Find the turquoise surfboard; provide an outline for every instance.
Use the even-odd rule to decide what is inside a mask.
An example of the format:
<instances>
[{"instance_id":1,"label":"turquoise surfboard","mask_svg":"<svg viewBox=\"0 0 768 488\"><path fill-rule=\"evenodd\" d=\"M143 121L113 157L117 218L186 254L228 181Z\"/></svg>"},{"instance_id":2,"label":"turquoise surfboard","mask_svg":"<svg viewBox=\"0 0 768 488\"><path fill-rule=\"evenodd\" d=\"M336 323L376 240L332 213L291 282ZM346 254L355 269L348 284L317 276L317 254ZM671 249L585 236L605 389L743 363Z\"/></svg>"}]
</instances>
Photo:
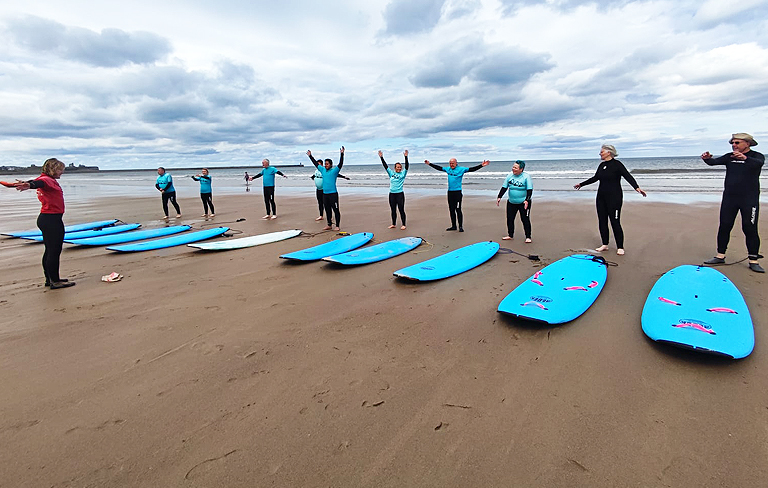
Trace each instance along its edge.
<instances>
[{"instance_id":1,"label":"turquoise surfboard","mask_svg":"<svg viewBox=\"0 0 768 488\"><path fill-rule=\"evenodd\" d=\"M117 218L109 220L105 220L73 225L65 226L65 233L70 232L74 232L105 227L112 225L118 222ZM1 234L4 235L14 237L27 237L42 236L42 232L38 229L30 229L30 230L5 233Z\"/></svg>"},{"instance_id":2,"label":"turquoise surfboard","mask_svg":"<svg viewBox=\"0 0 768 488\"><path fill-rule=\"evenodd\" d=\"M324 257L324 261L345 265L361 265L385 260L405 253L419 246L423 240L419 237L405 237L363 248L356 249L345 253Z\"/></svg>"},{"instance_id":3,"label":"turquoise surfboard","mask_svg":"<svg viewBox=\"0 0 768 488\"><path fill-rule=\"evenodd\" d=\"M571 321L583 314L595 301L603 288L607 278L607 266L605 260L598 256L576 254L561 259L543 268L517 287L499 303L498 312L524 319L551 324L559 324Z\"/></svg>"},{"instance_id":4,"label":"turquoise surfboard","mask_svg":"<svg viewBox=\"0 0 768 488\"><path fill-rule=\"evenodd\" d=\"M395 271L393 276L416 281L433 281L457 275L474 268L487 261L496 254L500 247L498 243L490 241L484 241L460 248L429 260Z\"/></svg>"},{"instance_id":5,"label":"turquoise surfboard","mask_svg":"<svg viewBox=\"0 0 768 488\"><path fill-rule=\"evenodd\" d=\"M325 257L350 251L362 246L370 241L373 237L373 233L364 232L348 236L316 246L286 254L281 255L280 258L289 260L308 261L314 261L319 260Z\"/></svg>"},{"instance_id":6,"label":"turquoise surfboard","mask_svg":"<svg viewBox=\"0 0 768 488\"><path fill-rule=\"evenodd\" d=\"M643 309L641 321L643 331L651 340L701 352L738 359L748 356L753 350L755 341L753 325L749 311L741 293L729 279L717 270L702 266L684 265L675 268L662 275L652 288Z\"/></svg>"},{"instance_id":7,"label":"turquoise surfboard","mask_svg":"<svg viewBox=\"0 0 768 488\"><path fill-rule=\"evenodd\" d=\"M110 235L104 235L96 237L86 238L82 238L75 240L65 240L65 242L72 244L86 246L106 246L131 242L160 237L168 236L189 230L191 226L185 225L173 226L156 228Z\"/></svg>"},{"instance_id":8,"label":"turquoise surfboard","mask_svg":"<svg viewBox=\"0 0 768 488\"><path fill-rule=\"evenodd\" d=\"M176 235L164 238L136 243L107 247L106 249L119 252L137 252L160 249L178 246L219 236L229 230L227 226L214 228Z\"/></svg>"},{"instance_id":9,"label":"turquoise surfboard","mask_svg":"<svg viewBox=\"0 0 768 488\"><path fill-rule=\"evenodd\" d=\"M96 230L88 230L65 233L64 238L65 241L70 240L116 234L133 230L141 227L141 224L135 223L129 224L113 225ZM43 236L35 236L33 237L23 237L23 239L33 240L39 242L43 242Z\"/></svg>"}]
</instances>

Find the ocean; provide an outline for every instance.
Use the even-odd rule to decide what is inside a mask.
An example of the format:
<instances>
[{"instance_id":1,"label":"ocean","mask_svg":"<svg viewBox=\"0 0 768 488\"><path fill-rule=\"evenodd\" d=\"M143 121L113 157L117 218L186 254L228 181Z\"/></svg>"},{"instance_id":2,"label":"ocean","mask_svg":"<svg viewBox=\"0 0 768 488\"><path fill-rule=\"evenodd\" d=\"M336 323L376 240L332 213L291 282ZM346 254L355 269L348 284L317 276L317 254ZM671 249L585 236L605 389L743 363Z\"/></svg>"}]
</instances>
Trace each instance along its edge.
<instances>
[{"instance_id":1,"label":"ocean","mask_svg":"<svg viewBox=\"0 0 768 488\"><path fill-rule=\"evenodd\" d=\"M635 194L627 183L623 183L626 194L625 201L647 201L676 203L719 202L725 173L723 168L709 167L697 156L686 157L632 158L620 159L634 176L641 188L648 192L647 200ZM96 198L159 196L155 187L156 169L103 171L96 173L65 173L60 180L68 207L90 204ZM530 175L534 184L534 200L593 198L598 185L594 184L575 191L573 185L593 176L600 159L572 159L568 160L527 160L525 169ZM386 198L390 180L380 164L351 164L347 162L340 171L351 181L339 179L338 186L341 199L346 194L379 196ZM505 177L511 171L512 161L494 161L489 166L464 176L464 194L482 196L494 199ZM446 175L429 167L421 162L411 162L405 185L406 195L444 195L447 188ZM315 170L308 161L304 167L279 168L289 179L276 178L277 194L314 196L314 183L310 178ZM218 195L245 193L244 169L228 169L209 167L213 182L214 199ZM33 192L23 195L9 189L0 191L0 212L6 215L34 212L40 208ZM190 178L196 171L170 169L179 199L199 195L199 184ZM261 193L261 179L251 182L252 193ZM36 174L1 177L6 180L35 178ZM252 175L260 172L260 164L246 170ZM390 157L387 162L391 167L403 158ZM763 188L768 182L768 172L760 176ZM480 162L459 162L464 166L473 166ZM446 166L448 162L433 162Z\"/></svg>"}]
</instances>

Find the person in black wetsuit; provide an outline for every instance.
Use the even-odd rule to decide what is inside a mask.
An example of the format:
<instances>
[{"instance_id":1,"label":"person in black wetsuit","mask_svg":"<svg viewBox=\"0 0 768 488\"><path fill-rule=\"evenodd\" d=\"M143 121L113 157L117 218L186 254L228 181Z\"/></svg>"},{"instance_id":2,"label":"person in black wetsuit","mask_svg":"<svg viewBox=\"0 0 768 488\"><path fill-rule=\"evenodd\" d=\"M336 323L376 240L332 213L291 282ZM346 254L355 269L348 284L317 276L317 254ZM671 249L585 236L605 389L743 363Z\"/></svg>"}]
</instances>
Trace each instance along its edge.
<instances>
[{"instance_id":1,"label":"person in black wetsuit","mask_svg":"<svg viewBox=\"0 0 768 488\"><path fill-rule=\"evenodd\" d=\"M458 228L459 232L464 232L463 225L463 214L461 208L461 204L463 196L462 189L462 182L464 174L468 172L474 172L489 164L491 161L485 160L480 164L469 168L458 166L456 158L450 158L448 168L433 164L426 160L424 162L431 167L439 171L444 171L448 176L448 192L447 196L450 215L452 225L445 231L453 231L457 230L457 217L458 219Z\"/></svg>"},{"instance_id":2,"label":"person in black wetsuit","mask_svg":"<svg viewBox=\"0 0 768 488\"><path fill-rule=\"evenodd\" d=\"M759 178L765 158L763 154L750 149L758 144L752 136L746 133L735 133L730 139L733 151L715 159L708 150L700 156L709 166L722 165L726 166L726 173L720 211L720 221L717 236L717 255L704 263L707 264L724 264L725 254L737 213L741 213L742 225L749 257L749 269L763 274L765 270L758 263L760 242L758 231L759 203Z\"/></svg>"},{"instance_id":3,"label":"person in black wetsuit","mask_svg":"<svg viewBox=\"0 0 768 488\"><path fill-rule=\"evenodd\" d=\"M170 173L167 173L163 167L159 167L157 171L158 176L156 180L156 189L162 193L162 204L164 212L164 218L167 222L169 218L168 213L168 202L171 202L177 212L176 218L180 218L182 217L180 208L176 200L176 193Z\"/></svg>"},{"instance_id":4,"label":"person in black wetsuit","mask_svg":"<svg viewBox=\"0 0 768 488\"><path fill-rule=\"evenodd\" d=\"M615 147L611 145L602 145L600 155L602 161L594 176L573 186L577 190L584 186L600 181L596 198L596 205L602 245L595 250L599 252L607 250L609 241L609 220L613 230L619 256L624 254L624 236L620 221L620 216L623 199L623 192L621 188L621 181L622 177L639 193L644 197L648 195L642 190L626 168L619 160L613 158L618 155Z\"/></svg>"}]
</instances>

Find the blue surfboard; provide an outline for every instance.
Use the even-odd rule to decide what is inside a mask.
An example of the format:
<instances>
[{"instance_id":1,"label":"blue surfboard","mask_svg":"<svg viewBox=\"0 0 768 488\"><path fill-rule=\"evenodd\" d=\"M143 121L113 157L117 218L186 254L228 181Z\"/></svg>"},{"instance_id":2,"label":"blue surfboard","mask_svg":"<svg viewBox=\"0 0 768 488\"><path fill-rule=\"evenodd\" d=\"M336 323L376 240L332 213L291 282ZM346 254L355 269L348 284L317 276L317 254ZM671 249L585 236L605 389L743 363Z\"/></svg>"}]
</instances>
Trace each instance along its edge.
<instances>
[{"instance_id":1,"label":"blue surfboard","mask_svg":"<svg viewBox=\"0 0 768 488\"><path fill-rule=\"evenodd\" d=\"M607 267L604 259L597 256L575 254L561 259L543 268L517 287L500 302L498 312L524 319L551 324L559 324L571 321L583 314L595 301L603 288L607 277Z\"/></svg>"},{"instance_id":2,"label":"blue surfboard","mask_svg":"<svg viewBox=\"0 0 768 488\"><path fill-rule=\"evenodd\" d=\"M717 270L703 266L684 265L675 268L662 275L651 290L642 312L641 321L643 331L652 340L702 352L739 359L748 356L754 348L754 329L748 308L740 292L730 280Z\"/></svg>"},{"instance_id":3,"label":"blue surfboard","mask_svg":"<svg viewBox=\"0 0 768 488\"><path fill-rule=\"evenodd\" d=\"M370 241L373 237L373 233L365 232L348 236L316 246L286 254L279 256L283 259L305 261L314 261L319 260L325 257L347 252L362 246Z\"/></svg>"},{"instance_id":4,"label":"blue surfboard","mask_svg":"<svg viewBox=\"0 0 768 488\"><path fill-rule=\"evenodd\" d=\"M112 219L72 225L65 227L65 233L70 232L74 232L105 227L112 225L119 221L116 219ZM30 229L30 230L5 233L1 234L4 235L14 237L27 237L42 236L42 232L38 229Z\"/></svg>"},{"instance_id":5,"label":"blue surfboard","mask_svg":"<svg viewBox=\"0 0 768 488\"><path fill-rule=\"evenodd\" d=\"M324 257L324 261L345 265L359 265L377 262L391 258L405 253L419 246L423 240L419 237L405 237L374 245L369 247L357 249L345 253Z\"/></svg>"},{"instance_id":6,"label":"blue surfboard","mask_svg":"<svg viewBox=\"0 0 768 488\"><path fill-rule=\"evenodd\" d=\"M105 249L121 252L137 252L160 249L178 246L219 236L230 229L227 227L218 227L209 229L177 235L160 239L108 247Z\"/></svg>"},{"instance_id":7,"label":"blue surfboard","mask_svg":"<svg viewBox=\"0 0 768 488\"><path fill-rule=\"evenodd\" d=\"M142 225L134 222L133 224L128 224L114 225L95 230L88 230L65 233L64 238L65 241L83 238L97 237L99 236L117 234L137 229ZM33 240L39 242L43 241L43 236L35 236L33 237L23 237L23 239Z\"/></svg>"},{"instance_id":8,"label":"blue surfboard","mask_svg":"<svg viewBox=\"0 0 768 488\"><path fill-rule=\"evenodd\" d=\"M433 281L457 275L483 264L496 254L500 247L498 243L490 241L484 241L460 248L429 260L395 271L393 276L416 281Z\"/></svg>"},{"instance_id":9,"label":"blue surfboard","mask_svg":"<svg viewBox=\"0 0 768 488\"><path fill-rule=\"evenodd\" d=\"M86 238L82 238L74 240L65 240L67 243L86 246L107 246L111 245L137 241L154 238L168 236L189 230L191 226L185 225L173 226L156 228L110 235L104 235L96 237Z\"/></svg>"}]
</instances>

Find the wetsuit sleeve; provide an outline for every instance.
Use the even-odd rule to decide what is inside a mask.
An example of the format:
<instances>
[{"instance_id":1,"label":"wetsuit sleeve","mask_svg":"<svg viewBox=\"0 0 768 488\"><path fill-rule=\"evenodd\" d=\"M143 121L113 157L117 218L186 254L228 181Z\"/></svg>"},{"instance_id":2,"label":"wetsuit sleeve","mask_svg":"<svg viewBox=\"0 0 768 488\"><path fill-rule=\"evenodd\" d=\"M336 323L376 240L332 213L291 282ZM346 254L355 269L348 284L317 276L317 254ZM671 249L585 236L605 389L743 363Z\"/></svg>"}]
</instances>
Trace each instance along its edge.
<instances>
[{"instance_id":1,"label":"wetsuit sleeve","mask_svg":"<svg viewBox=\"0 0 768 488\"><path fill-rule=\"evenodd\" d=\"M478 170L482 168L483 166L484 165L480 164L479 165L471 167L467 169L467 172L473 172Z\"/></svg>"},{"instance_id":2,"label":"wetsuit sleeve","mask_svg":"<svg viewBox=\"0 0 768 488\"><path fill-rule=\"evenodd\" d=\"M765 158L763 154L754 152L755 151L750 151L746 153L747 158L744 162L745 165L750 168L758 168L763 166Z\"/></svg>"},{"instance_id":3,"label":"wetsuit sleeve","mask_svg":"<svg viewBox=\"0 0 768 488\"><path fill-rule=\"evenodd\" d=\"M166 190L171 187L172 183L172 181L170 181L162 188L161 188L157 185L156 185L159 189Z\"/></svg>"},{"instance_id":4,"label":"wetsuit sleeve","mask_svg":"<svg viewBox=\"0 0 768 488\"><path fill-rule=\"evenodd\" d=\"M526 195L526 200L530 202L532 197L533 189L528 189Z\"/></svg>"},{"instance_id":5,"label":"wetsuit sleeve","mask_svg":"<svg viewBox=\"0 0 768 488\"><path fill-rule=\"evenodd\" d=\"M429 163L429 166L439 171L445 171L445 168L432 163Z\"/></svg>"},{"instance_id":6,"label":"wetsuit sleeve","mask_svg":"<svg viewBox=\"0 0 768 488\"><path fill-rule=\"evenodd\" d=\"M313 174L310 178L310 179L314 180L316 177L317 176Z\"/></svg>"},{"instance_id":7,"label":"wetsuit sleeve","mask_svg":"<svg viewBox=\"0 0 768 488\"><path fill-rule=\"evenodd\" d=\"M598 181L599 180L598 176L599 166L598 169L593 177L590 178L580 183L579 182L579 186L586 186L594 183Z\"/></svg>"},{"instance_id":8,"label":"wetsuit sleeve","mask_svg":"<svg viewBox=\"0 0 768 488\"><path fill-rule=\"evenodd\" d=\"M708 165L711 166L722 165L726 165L731 159L732 153L728 153L718 158L711 158L702 160Z\"/></svg>"},{"instance_id":9,"label":"wetsuit sleeve","mask_svg":"<svg viewBox=\"0 0 768 488\"><path fill-rule=\"evenodd\" d=\"M319 164L311 154L308 156L315 167L318 167L319 165Z\"/></svg>"},{"instance_id":10,"label":"wetsuit sleeve","mask_svg":"<svg viewBox=\"0 0 768 488\"><path fill-rule=\"evenodd\" d=\"M160 186L158 186L160 185L156 183L155 186L158 190L161 190Z\"/></svg>"},{"instance_id":11,"label":"wetsuit sleeve","mask_svg":"<svg viewBox=\"0 0 768 488\"><path fill-rule=\"evenodd\" d=\"M38 189L47 188L48 186L44 180L30 180L26 183L28 183L30 187L30 189Z\"/></svg>"},{"instance_id":12,"label":"wetsuit sleeve","mask_svg":"<svg viewBox=\"0 0 768 488\"><path fill-rule=\"evenodd\" d=\"M211 177L209 176L207 176L201 175L200 179L203 180L211 181Z\"/></svg>"},{"instance_id":13,"label":"wetsuit sleeve","mask_svg":"<svg viewBox=\"0 0 768 488\"><path fill-rule=\"evenodd\" d=\"M341 152L340 155L340 160L338 165L339 171L342 167L344 162L344 152Z\"/></svg>"},{"instance_id":14,"label":"wetsuit sleeve","mask_svg":"<svg viewBox=\"0 0 768 488\"><path fill-rule=\"evenodd\" d=\"M408 156L404 156L405 158L405 163L404 168L405 166L406 172L409 168L409 165Z\"/></svg>"},{"instance_id":15,"label":"wetsuit sleeve","mask_svg":"<svg viewBox=\"0 0 768 488\"><path fill-rule=\"evenodd\" d=\"M190 177L195 181L201 181L199 180L203 177L199 178L197 177L193 175L193 176Z\"/></svg>"},{"instance_id":16,"label":"wetsuit sleeve","mask_svg":"<svg viewBox=\"0 0 768 488\"><path fill-rule=\"evenodd\" d=\"M619 163L620 167L620 173L624 178L634 189L638 189L640 187L639 186L634 178L622 163Z\"/></svg>"},{"instance_id":17,"label":"wetsuit sleeve","mask_svg":"<svg viewBox=\"0 0 768 488\"><path fill-rule=\"evenodd\" d=\"M346 176L339 173L338 176L338 177L348 180L349 180L351 179Z\"/></svg>"},{"instance_id":18,"label":"wetsuit sleeve","mask_svg":"<svg viewBox=\"0 0 768 488\"><path fill-rule=\"evenodd\" d=\"M280 171L276 171L276 175L277 174L281 176L286 176Z\"/></svg>"},{"instance_id":19,"label":"wetsuit sleeve","mask_svg":"<svg viewBox=\"0 0 768 488\"><path fill-rule=\"evenodd\" d=\"M502 186L498 194L497 198L500 199L502 198L507 191L507 188Z\"/></svg>"},{"instance_id":20,"label":"wetsuit sleeve","mask_svg":"<svg viewBox=\"0 0 768 488\"><path fill-rule=\"evenodd\" d=\"M252 177L255 179L259 178L263 176L263 171L258 174Z\"/></svg>"},{"instance_id":21,"label":"wetsuit sleeve","mask_svg":"<svg viewBox=\"0 0 768 488\"><path fill-rule=\"evenodd\" d=\"M381 162L385 170L389 169L388 168L388 166L383 156L380 156Z\"/></svg>"}]
</instances>

